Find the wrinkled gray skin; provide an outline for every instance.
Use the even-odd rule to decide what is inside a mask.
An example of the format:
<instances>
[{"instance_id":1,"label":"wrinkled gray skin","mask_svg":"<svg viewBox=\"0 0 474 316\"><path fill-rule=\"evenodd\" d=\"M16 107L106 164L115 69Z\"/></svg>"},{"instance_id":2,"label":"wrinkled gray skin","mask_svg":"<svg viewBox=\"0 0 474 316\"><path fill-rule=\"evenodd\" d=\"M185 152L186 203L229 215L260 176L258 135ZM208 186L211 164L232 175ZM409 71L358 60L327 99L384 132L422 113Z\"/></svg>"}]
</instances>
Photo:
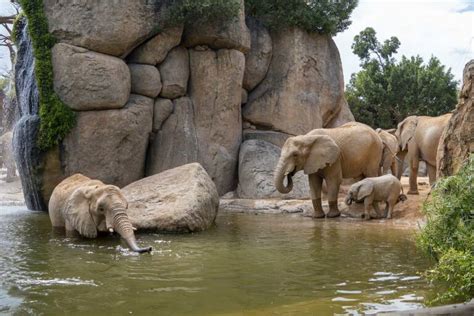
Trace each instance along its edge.
<instances>
[{"instance_id":1,"label":"wrinkled gray skin","mask_svg":"<svg viewBox=\"0 0 474 316\"><path fill-rule=\"evenodd\" d=\"M382 156L383 146L381 139L372 128L362 123L350 122L336 128L324 129L315 129L307 134L288 138L283 146L278 164L275 169L274 176L274 183L278 191L285 194L290 192L293 187L292 178L296 172L303 170L308 176L310 187L310 192L314 210L312 217L319 218L326 217L336 217L340 215L337 203L339 189L343 178L354 178L373 177L379 175ZM321 193L323 179L326 180L329 211L326 215L323 211L321 201ZM286 177L287 184L283 183Z\"/></svg>"},{"instance_id":2,"label":"wrinkled gray skin","mask_svg":"<svg viewBox=\"0 0 474 316\"><path fill-rule=\"evenodd\" d=\"M385 217L389 219L392 217L392 213L395 206L399 201L404 201L408 198L403 194L401 194L402 188L400 181L393 175L388 174L383 176L367 178L360 181L352 185L345 200L345 204L350 205L353 201L360 202L364 201L364 219L368 220L371 218L378 218ZM383 214L381 214L378 205L379 202L385 202L386 206ZM376 213L372 215L372 206Z\"/></svg>"},{"instance_id":3,"label":"wrinkled gray skin","mask_svg":"<svg viewBox=\"0 0 474 316\"><path fill-rule=\"evenodd\" d=\"M11 182L15 179L16 175L16 169L15 162L13 156L13 151L12 142L13 132L7 132L0 137L0 167L4 166L7 170L6 182Z\"/></svg>"},{"instance_id":4,"label":"wrinkled gray skin","mask_svg":"<svg viewBox=\"0 0 474 316\"><path fill-rule=\"evenodd\" d=\"M49 204L49 214L53 228L65 228L67 232L71 232L76 231L82 236L89 238L96 238L99 232L117 232L127 243L131 250L141 253L151 251L151 247L141 248L137 245L133 230L134 230L127 215L128 204L118 187L104 184L100 181L91 179L80 174L75 174L62 181L53 191Z\"/></svg>"},{"instance_id":5,"label":"wrinkled gray skin","mask_svg":"<svg viewBox=\"0 0 474 316\"><path fill-rule=\"evenodd\" d=\"M379 128L375 130L383 142L384 147L382 157L382 175L387 174L391 171L392 174L396 176L398 175L398 165L397 156L399 149L398 139L394 134L396 130L394 129L388 130L384 130Z\"/></svg>"}]
</instances>

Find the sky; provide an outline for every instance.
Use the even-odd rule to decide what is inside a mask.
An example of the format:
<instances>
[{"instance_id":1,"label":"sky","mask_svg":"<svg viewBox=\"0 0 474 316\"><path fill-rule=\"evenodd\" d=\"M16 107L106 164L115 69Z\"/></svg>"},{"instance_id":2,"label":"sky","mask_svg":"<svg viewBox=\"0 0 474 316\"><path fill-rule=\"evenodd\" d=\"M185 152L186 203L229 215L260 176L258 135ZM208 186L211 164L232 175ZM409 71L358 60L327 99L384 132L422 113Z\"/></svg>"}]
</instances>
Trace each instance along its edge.
<instances>
[{"instance_id":1,"label":"sky","mask_svg":"<svg viewBox=\"0 0 474 316\"><path fill-rule=\"evenodd\" d=\"M345 82L349 81L351 74L359 70L359 59L350 51L354 36L367 27L373 27L377 33L377 37L381 42L395 35L402 43L396 56L398 60L402 55L411 56L419 55L426 61L432 56L438 57L444 65L450 68L456 80L461 80L463 68L467 61L474 58L474 0L359 0L359 4L351 16L352 24L347 30L337 35L334 39L339 49L342 60ZM4 72L10 68L7 48L0 48L0 72ZM0 0L0 14L9 14L13 11L8 0Z\"/></svg>"}]
</instances>

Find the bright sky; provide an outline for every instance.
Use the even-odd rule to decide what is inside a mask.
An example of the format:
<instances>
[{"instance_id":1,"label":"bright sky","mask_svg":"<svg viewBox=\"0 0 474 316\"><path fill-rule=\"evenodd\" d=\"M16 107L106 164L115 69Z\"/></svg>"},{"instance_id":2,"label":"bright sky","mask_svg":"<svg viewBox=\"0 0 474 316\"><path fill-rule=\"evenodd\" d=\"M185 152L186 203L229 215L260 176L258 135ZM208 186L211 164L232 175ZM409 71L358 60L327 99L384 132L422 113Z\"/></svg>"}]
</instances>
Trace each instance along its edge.
<instances>
[{"instance_id":1,"label":"bright sky","mask_svg":"<svg viewBox=\"0 0 474 316\"><path fill-rule=\"evenodd\" d=\"M403 54L408 56L419 55L426 61L433 55L439 58L444 65L452 68L452 72L457 80L461 80L463 68L466 62L474 57L474 0L359 0L359 5L352 14L352 25L344 32L337 35L335 39L340 52L344 71L344 76L347 83L352 73L359 70L359 59L351 52L351 46L354 36L370 25L376 30L378 39L382 41L392 36L397 36L401 42L398 57ZM0 72L3 72L10 67L7 48L0 48ZM10 5L9 0L0 0L0 14L9 14L13 12Z\"/></svg>"}]
</instances>

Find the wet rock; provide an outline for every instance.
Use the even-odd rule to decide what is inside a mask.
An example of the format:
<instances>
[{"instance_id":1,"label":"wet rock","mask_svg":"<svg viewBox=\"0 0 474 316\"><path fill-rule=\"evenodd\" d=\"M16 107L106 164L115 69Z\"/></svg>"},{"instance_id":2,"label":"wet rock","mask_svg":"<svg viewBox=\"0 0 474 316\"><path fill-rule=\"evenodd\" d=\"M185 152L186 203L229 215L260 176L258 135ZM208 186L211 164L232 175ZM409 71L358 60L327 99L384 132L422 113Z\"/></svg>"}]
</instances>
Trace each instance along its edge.
<instances>
[{"instance_id":1,"label":"wet rock","mask_svg":"<svg viewBox=\"0 0 474 316\"><path fill-rule=\"evenodd\" d=\"M245 198L254 199L280 197L291 198L309 198L309 186L307 176L300 172L293 177L294 185L293 190L288 194L282 194L277 191L274 184L274 170L278 162L281 151L279 147L265 141L259 140L249 140L244 142L241 146L239 157L239 184L237 189L237 193L240 198Z\"/></svg>"},{"instance_id":2,"label":"wet rock","mask_svg":"<svg viewBox=\"0 0 474 316\"><path fill-rule=\"evenodd\" d=\"M129 97L130 91L130 73L127 66L121 59L103 54L93 52L83 48L62 43L54 45L52 52L52 58L54 78L54 88L61 100L74 110L79 111L113 109L122 108L126 103Z\"/></svg>"},{"instance_id":3,"label":"wet rock","mask_svg":"<svg viewBox=\"0 0 474 316\"><path fill-rule=\"evenodd\" d=\"M115 1L112 6L108 1L84 0L79 1L61 0L44 0L43 4L48 23L49 30L59 41L86 48L98 52L115 56L124 56L137 45L153 34L156 29L156 25L159 20L161 8L164 2L159 0Z\"/></svg>"},{"instance_id":4,"label":"wet rock","mask_svg":"<svg viewBox=\"0 0 474 316\"><path fill-rule=\"evenodd\" d=\"M153 98L157 97L162 89L162 85L159 71L155 66L139 64L128 64L131 76L131 92L137 94Z\"/></svg>"},{"instance_id":5,"label":"wet rock","mask_svg":"<svg viewBox=\"0 0 474 316\"><path fill-rule=\"evenodd\" d=\"M199 145L198 160L203 166L215 182L220 195L232 190L235 186L239 147L241 142L242 133L241 104L241 91L245 62L244 54L236 50L221 49L216 52L212 50L206 50L202 51L190 50L190 73L189 95L193 103L194 115L194 122L196 130L197 141Z\"/></svg>"},{"instance_id":6,"label":"wet rock","mask_svg":"<svg viewBox=\"0 0 474 316\"><path fill-rule=\"evenodd\" d=\"M165 60L159 67L163 85L161 96L169 99L173 99L186 95L189 75L189 55L186 48L180 46L171 50Z\"/></svg>"},{"instance_id":7,"label":"wet rock","mask_svg":"<svg viewBox=\"0 0 474 316\"><path fill-rule=\"evenodd\" d=\"M223 48L230 49L235 49L245 53L250 49L250 33L246 25L245 20L244 0L240 0L240 9L237 19L233 18L228 21L221 22L197 23L196 24L186 28L185 32L184 41L186 47L194 47L200 45L206 45L214 49L219 49Z\"/></svg>"},{"instance_id":8,"label":"wet rock","mask_svg":"<svg viewBox=\"0 0 474 316\"><path fill-rule=\"evenodd\" d=\"M344 98L344 86L341 62L337 48L330 36L308 33L298 29L293 29L272 33L273 47L272 58L268 72L264 80L250 93L248 102L243 109L243 115L244 119L257 126L295 135L304 134L313 129L325 127L336 119L338 124L344 123L348 119L353 120ZM338 116L344 116L343 119L338 120Z\"/></svg>"},{"instance_id":9,"label":"wet rock","mask_svg":"<svg viewBox=\"0 0 474 316\"><path fill-rule=\"evenodd\" d=\"M176 99L173 103L174 111L166 120L151 141L148 155L146 173L148 176L182 165L198 161L198 142L194 123L193 106L191 99L187 97Z\"/></svg>"},{"instance_id":10,"label":"wet rock","mask_svg":"<svg viewBox=\"0 0 474 316\"><path fill-rule=\"evenodd\" d=\"M76 125L65 139L63 143L64 147L64 164L67 177L76 173L81 173L91 178L121 187L144 177L145 160L149 137L152 130L153 106L153 100L143 96L131 95L128 103L123 109L102 111L86 111L78 113Z\"/></svg>"},{"instance_id":11,"label":"wet rock","mask_svg":"<svg viewBox=\"0 0 474 316\"><path fill-rule=\"evenodd\" d=\"M153 131L157 131L161 129L163 123L173 112L174 106L172 101L168 99L161 98L157 98L155 101L154 105L153 126Z\"/></svg>"},{"instance_id":12,"label":"wet rock","mask_svg":"<svg viewBox=\"0 0 474 316\"><path fill-rule=\"evenodd\" d=\"M272 40L268 30L264 27L262 23L252 18L247 17L246 21L251 35L251 49L246 54L246 64L243 83L243 87L248 91L252 90L265 78L272 58Z\"/></svg>"},{"instance_id":13,"label":"wet rock","mask_svg":"<svg viewBox=\"0 0 474 316\"><path fill-rule=\"evenodd\" d=\"M140 180L129 185L121 190L129 203L128 215L133 225L139 230L149 230L159 232L191 232L202 231L210 227L214 222L218 212L219 198L215 185L201 165L197 163L191 163Z\"/></svg>"},{"instance_id":14,"label":"wet rock","mask_svg":"<svg viewBox=\"0 0 474 316\"><path fill-rule=\"evenodd\" d=\"M128 61L132 63L136 63L154 65L160 64L166 57L169 51L178 45L181 41L183 30L183 26L176 26L178 27L169 28L164 30L160 33L136 48L127 58Z\"/></svg>"}]
</instances>

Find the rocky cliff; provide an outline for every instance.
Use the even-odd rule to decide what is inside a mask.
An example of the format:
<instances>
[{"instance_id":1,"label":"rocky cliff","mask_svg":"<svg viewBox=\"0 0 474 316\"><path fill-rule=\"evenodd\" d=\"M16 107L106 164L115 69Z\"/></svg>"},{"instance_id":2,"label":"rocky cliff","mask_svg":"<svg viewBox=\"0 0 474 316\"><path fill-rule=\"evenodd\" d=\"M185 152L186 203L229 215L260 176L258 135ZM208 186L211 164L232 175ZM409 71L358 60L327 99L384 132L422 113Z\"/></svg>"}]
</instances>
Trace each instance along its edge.
<instances>
[{"instance_id":1,"label":"rocky cliff","mask_svg":"<svg viewBox=\"0 0 474 316\"><path fill-rule=\"evenodd\" d=\"M459 170L468 159L470 154L474 152L474 107L473 103L474 99L474 59L466 64L463 73L463 83L459 98L459 102L447 127L440 140L437 158L438 177L448 176L457 173Z\"/></svg>"},{"instance_id":2,"label":"rocky cliff","mask_svg":"<svg viewBox=\"0 0 474 316\"><path fill-rule=\"evenodd\" d=\"M329 35L312 34L296 29L269 32L259 21L245 17L243 0L238 17L224 22L171 27L159 31L156 26L162 15L162 1L118 1L111 5L107 2L87 1L43 0L50 33L59 40L52 50L54 89L62 101L76 113L75 127L57 148L41 154L42 160L32 159L40 155L17 154L18 164L43 166L32 173L22 173L25 184L30 177L36 185L25 191L28 195L39 195L42 203L33 203L28 207L44 209L52 187L65 177L77 172L123 187L132 182L174 167L193 162L201 163L214 181L220 194L236 189L240 176L244 177L238 192L244 192L246 198L276 195L272 190L259 191L257 181L248 181L249 177L271 178L269 161L274 161L280 147L288 136L305 133L314 128L337 126L353 119L343 94L344 85L339 51ZM28 89L18 78L17 93L23 95L34 88L28 81ZM35 119L36 111L25 113L24 125ZM238 162L240 148L245 148L245 161ZM32 71L32 65L24 64L21 71ZM260 151L273 155L267 159L261 157ZM247 147L245 141L260 140ZM20 124L17 134L26 133ZM31 135L20 136L34 138L34 128ZM249 161L248 157L254 157L259 161ZM24 105L30 101L20 98ZM20 50L19 61L24 60Z\"/></svg>"}]
</instances>

